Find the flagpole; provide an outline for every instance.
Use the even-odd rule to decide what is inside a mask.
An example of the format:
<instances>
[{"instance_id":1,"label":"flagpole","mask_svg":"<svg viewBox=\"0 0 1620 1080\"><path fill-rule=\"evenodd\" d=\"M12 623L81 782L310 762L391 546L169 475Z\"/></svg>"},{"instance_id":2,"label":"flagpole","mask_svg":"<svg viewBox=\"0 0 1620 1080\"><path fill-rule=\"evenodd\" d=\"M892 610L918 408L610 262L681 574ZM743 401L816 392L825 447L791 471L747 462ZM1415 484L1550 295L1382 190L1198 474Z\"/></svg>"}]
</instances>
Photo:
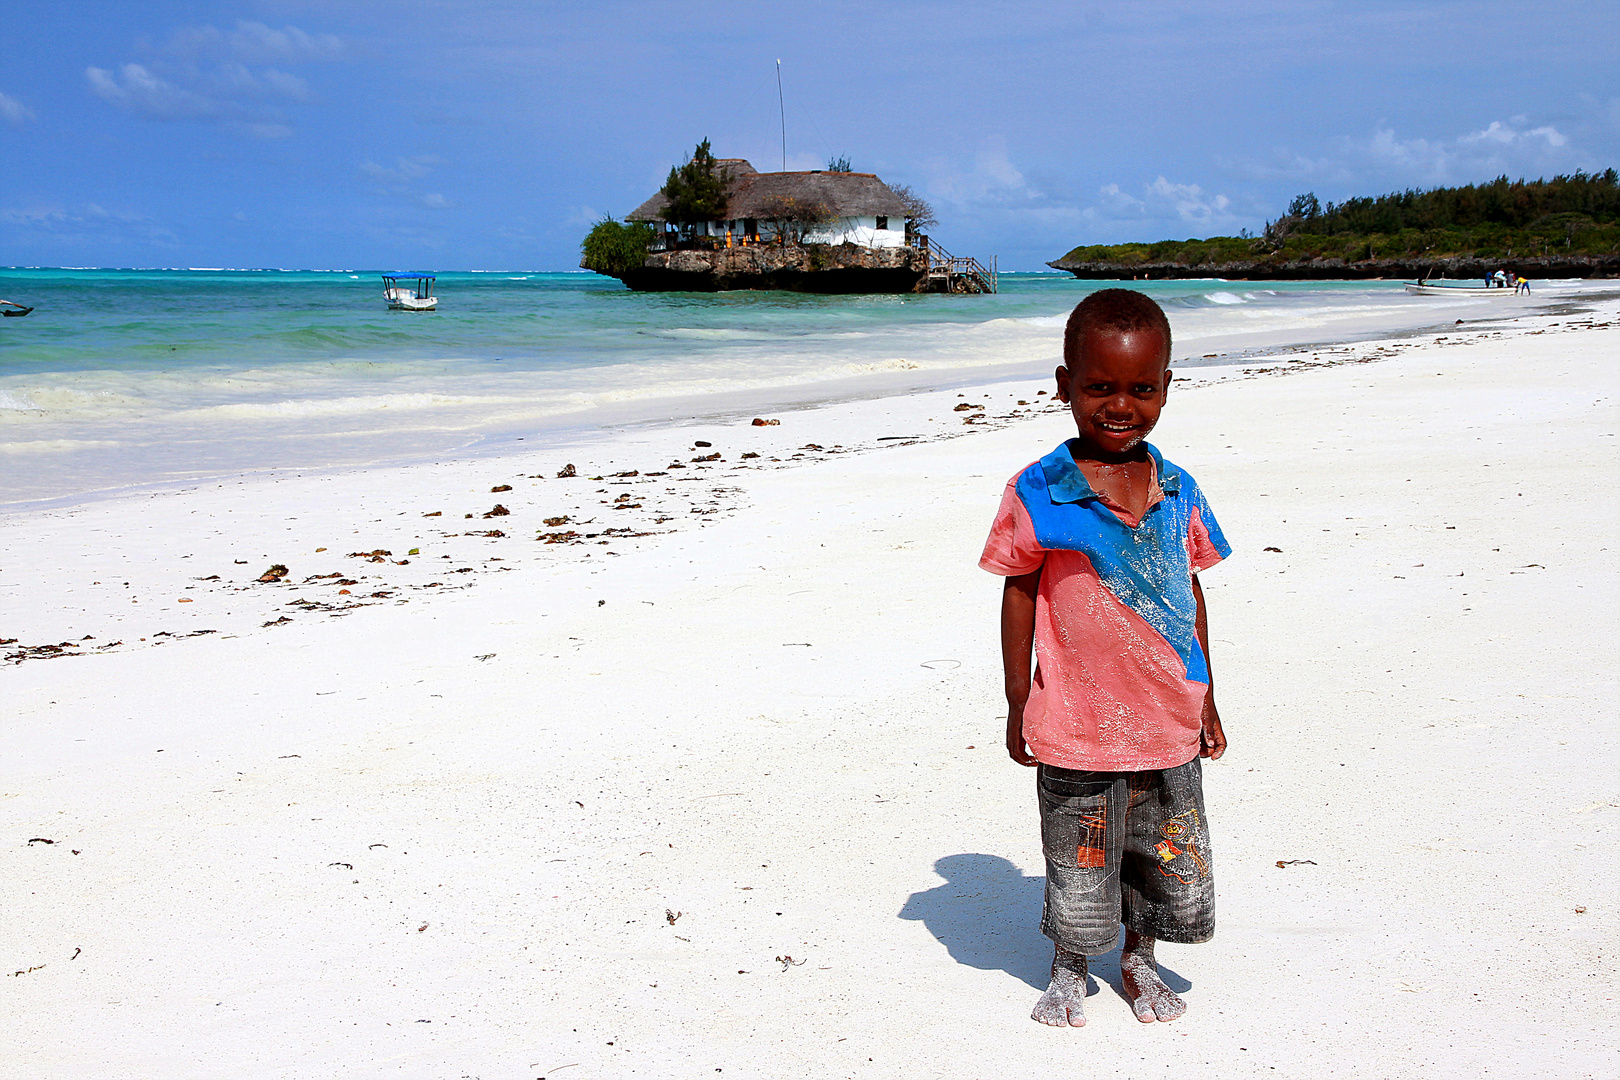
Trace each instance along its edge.
<instances>
[{"instance_id":1,"label":"flagpole","mask_svg":"<svg viewBox=\"0 0 1620 1080\"><path fill-rule=\"evenodd\" d=\"M782 163L781 167L783 172L786 172L785 151L785 103L782 90L781 69L781 62L779 57L776 62L776 68L779 92L779 108L781 123L782 152L781 157Z\"/></svg>"}]
</instances>

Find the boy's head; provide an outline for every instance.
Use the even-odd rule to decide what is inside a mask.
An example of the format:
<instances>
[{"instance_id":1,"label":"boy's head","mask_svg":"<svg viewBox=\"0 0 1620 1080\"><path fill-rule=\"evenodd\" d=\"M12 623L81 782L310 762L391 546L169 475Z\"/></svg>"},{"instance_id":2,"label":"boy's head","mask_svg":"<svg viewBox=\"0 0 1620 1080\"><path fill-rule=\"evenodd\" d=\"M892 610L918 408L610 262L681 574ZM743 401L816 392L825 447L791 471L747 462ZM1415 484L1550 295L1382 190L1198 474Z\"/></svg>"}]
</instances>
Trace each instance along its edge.
<instances>
[{"instance_id":1,"label":"boy's head","mask_svg":"<svg viewBox=\"0 0 1620 1080\"><path fill-rule=\"evenodd\" d=\"M1106 289L1090 295L1072 311L1065 328L1063 365L1056 369L1057 397L1070 405L1080 439L1089 453L1102 458L1133 455L1156 423L1168 392L1171 333L1167 318L1157 303L1143 293L1124 289Z\"/></svg>"},{"instance_id":2,"label":"boy's head","mask_svg":"<svg viewBox=\"0 0 1620 1080\"><path fill-rule=\"evenodd\" d=\"M1121 334L1155 330L1162 336L1163 363L1168 366L1172 342L1171 328L1163 310L1151 297L1135 290L1112 288L1090 294L1073 309L1065 327L1063 356L1066 365L1072 368L1081 355L1088 332Z\"/></svg>"}]
</instances>

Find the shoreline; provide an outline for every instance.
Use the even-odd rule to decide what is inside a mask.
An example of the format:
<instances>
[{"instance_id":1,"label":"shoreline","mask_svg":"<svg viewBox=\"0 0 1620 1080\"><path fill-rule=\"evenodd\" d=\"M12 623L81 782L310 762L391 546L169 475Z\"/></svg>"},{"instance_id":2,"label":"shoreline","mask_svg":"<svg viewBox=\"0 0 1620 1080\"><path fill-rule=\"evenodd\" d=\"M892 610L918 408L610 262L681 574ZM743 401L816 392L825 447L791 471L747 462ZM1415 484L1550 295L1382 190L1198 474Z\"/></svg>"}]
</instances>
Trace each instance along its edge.
<instances>
[{"instance_id":1,"label":"shoreline","mask_svg":"<svg viewBox=\"0 0 1620 1080\"><path fill-rule=\"evenodd\" d=\"M18 599L15 583L0 578L0 607L9 617L0 630L0 664L127 651L195 636L258 634L309 612L345 617L362 608L430 601L434 591L461 592L495 573L536 565L550 569L581 565L587 556L574 549L608 547L603 557L621 557L625 544L699 530L717 513L729 518L750 504L750 490L776 473L842 457L944 442L1014 427L1054 408L1045 374L830 400L813 400L783 409L732 409L680 421L654 420L570 431L572 437L541 448L520 437L443 458L222 475L0 508L0 533L13 562L32 563L42 576L29 599ZM1259 348L1254 356L1177 370L1177 394L1344 365L1382 362L1426 345L1548 332L1514 325L1530 318L1543 322L1620 300L1620 296L1570 299L1541 315L1482 320L1461 329L1441 326L1308 347ZM133 511L151 533L182 536L198 514L229 528L231 540L188 541L185 555L160 557L169 568L126 595L149 621L129 632L108 633L109 626L56 617L34 632L20 628L41 600L121 576L98 548L77 538L118 533ZM326 510L311 523L302 507L326 502L329 489L393 493ZM343 522L373 514L406 519L381 530L348 529ZM357 565L337 534L366 536L358 551L389 553ZM655 497L632 494L632 511L616 517L618 496L653 482L664 487ZM211 574L186 580L182 560L207 559ZM284 579L262 584L254 580L275 565L290 567ZM96 573L64 573L82 559L102 566ZM232 492L229 510L222 509L209 492ZM357 587L335 597L329 583ZM572 464L576 477L552 475ZM754 416L779 422L754 428ZM395 506L404 492L412 511ZM988 407L958 413L963 403Z\"/></svg>"},{"instance_id":2,"label":"shoreline","mask_svg":"<svg viewBox=\"0 0 1620 1080\"><path fill-rule=\"evenodd\" d=\"M567 446L590 444L617 433L649 427L681 428L692 424L724 423L746 414L813 409L876 399L1040 379L1058 362L1056 346L1045 346L1036 347L1051 355L957 368L896 362L891 370L856 373L726 391L687 392L654 405L642 398L589 405L542 418L534 416L484 422L481 429L427 426L419 429L377 430L373 442L337 452L339 459L317 464L282 462L244 469L239 465L182 467L186 474L0 501L0 516L254 477L339 474L347 471L424 465L474 458L488 460L525 452L517 443L556 440ZM1419 338L1451 330L1450 313L1434 312L1390 326L1389 319L1309 328L1317 339L1235 332L1197 337L1177 345L1192 352L1213 348L1208 355L1184 355L1175 362L1178 371L1190 371L1263 362L1265 358L1381 340ZM1470 310L1465 325L1493 325L1507 320L1548 315L1620 295L1620 288L1595 290L1566 282L1568 288L1529 298L1525 305L1482 316ZM48 455L13 452L8 456L21 467L59 464ZM351 437L312 429L302 439L317 444ZM274 457L286 457L290 451L275 442L265 444ZM115 457L130 450L111 446L94 454ZM669 402L690 410L686 415L667 415ZM35 486L62 487L60 480L35 480ZM151 446L135 446L136 453L150 453Z\"/></svg>"},{"instance_id":3,"label":"shoreline","mask_svg":"<svg viewBox=\"0 0 1620 1080\"><path fill-rule=\"evenodd\" d=\"M254 633L257 620L314 612L343 616L364 607L429 599L424 590L458 591L492 573L513 569L488 565L513 559L509 545L540 542L548 568L583 559L559 559L562 550L681 533L695 514L700 528L715 511L731 517L749 504L748 486L770 481L770 475L846 456L937 444L1012 427L1040 414L1062 414L1050 397L1050 376L1042 375L833 400L815 400L785 409L735 409L679 421L655 420L571 431L573 437L542 449L510 443L439 459L228 474L42 503L0 506L0 533L15 557L21 550L18 536L34 532L61 556L73 551L69 540L39 520L85 519L70 530L103 535L138 505L149 507L150 531L183 536L187 519L200 513L229 524L240 545L267 549L227 568L222 549L194 541L172 563L168 584L133 585L132 602L167 604L165 629L129 634L143 643L201 635ZM1262 351L1251 357L1178 370L1175 387L1180 395L1220 385L1390 359L1428 339L1448 340L1438 327L1383 338ZM0 664L104 653L138 646L75 622L29 640L0 626ZM411 494L412 511L374 507L369 499L300 527L297 539L271 538L278 522L308 520L279 509L307 506L331 487ZM642 512L616 519L612 490L654 484L690 484L721 499L667 495L633 506ZM360 550L389 552L383 566L356 564L332 537L345 531L366 537ZM298 595L331 581L352 585L351 575L366 583L371 595L311 600ZM215 607L194 605L242 591L279 602L232 604L253 610L209 619ZM374 513L404 517L408 529L345 530L342 520ZM219 582L182 584L179 561L201 556ZM292 567L285 579L261 585L254 580L274 564ZM210 506L209 493L236 489L228 514ZM446 580L428 561L450 559L452 573L473 573L474 578ZM1496 320L1482 320L1471 334L1502 334ZM64 579L46 588L47 596L83 583ZM21 605L0 603L15 623ZM432 503L443 518L422 519ZM779 423L755 428L754 415ZM577 476L553 475L572 464ZM532 553L519 548L516 557L532 562ZM110 566L95 577L118 577ZM957 412L962 403L987 406ZM78 558L96 558L88 546ZM89 632L95 645L77 641Z\"/></svg>"}]
</instances>

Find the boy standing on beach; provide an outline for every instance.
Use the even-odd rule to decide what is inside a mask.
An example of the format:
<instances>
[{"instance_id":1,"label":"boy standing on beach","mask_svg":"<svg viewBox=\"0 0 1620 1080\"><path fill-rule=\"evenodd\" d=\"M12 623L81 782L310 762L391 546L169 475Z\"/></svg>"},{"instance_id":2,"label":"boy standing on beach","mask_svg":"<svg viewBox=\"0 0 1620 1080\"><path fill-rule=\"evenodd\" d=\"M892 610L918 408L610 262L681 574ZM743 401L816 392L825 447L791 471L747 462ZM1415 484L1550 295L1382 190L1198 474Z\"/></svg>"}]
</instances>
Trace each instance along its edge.
<instances>
[{"instance_id":1,"label":"boy standing on beach","mask_svg":"<svg viewBox=\"0 0 1620 1080\"><path fill-rule=\"evenodd\" d=\"M1056 943L1051 982L1031 1017L1050 1026L1082 1026L1088 956L1112 952L1122 923L1126 931L1120 963L1125 992L1141 1022L1174 1020L1187 1006L1158 976L1154 942L1198 943L1213 934L1213 892L1209 837L1201 789L1200 757L1219 758L1227 745L1213 698L1204 599L1197 575L1231 552L1197 484L1144 441L1157 422L1168 392L1171 331L1164 313L1149 296L1126 289L1095 292L1074 309L1065 329L1063 366L1056 369L1057 398L1069 405L1078 434L1009 481L979 565L1005 578L1001 618L1010 757L1021 765L1035 766L1047 879L1042 931Z\"/></svg>"}]
</instances>

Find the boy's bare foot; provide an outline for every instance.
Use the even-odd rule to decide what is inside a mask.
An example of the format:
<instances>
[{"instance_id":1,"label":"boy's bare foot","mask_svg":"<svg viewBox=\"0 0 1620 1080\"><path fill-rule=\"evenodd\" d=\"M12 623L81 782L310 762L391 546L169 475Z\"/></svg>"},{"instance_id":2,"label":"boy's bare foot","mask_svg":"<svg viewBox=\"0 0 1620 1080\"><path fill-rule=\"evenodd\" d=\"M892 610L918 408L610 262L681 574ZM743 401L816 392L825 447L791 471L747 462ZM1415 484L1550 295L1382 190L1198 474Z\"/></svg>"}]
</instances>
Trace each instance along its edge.
<instances>
[{"instance_id":1,"label":"boy's bare foot","mask_svg":"<svg viewBox=\"0 0 1620 1080\"><path fill-rule=\"evenodd\" d=\"M1083 1012L1088 970L1086 955L1070 952L1059 945L1055 947L1050 985L1037 1003L1031 1015L1032 1019L1051 1026L1082 1027L1086 1022Z\"/></svg>"},{"instance_id":2,"label":"boy's bare foot","mask_svg":"<svg viewBox=\"0 0 1620 1080\"><path fill-rule=\"evenodd\" d=\"M1184 1014L1187 1007L1185 1001L1165 984L1159 976L1154 955L1154 939L1137 935L1128 930L1121 954L1120 967L1124 989L1138 1020L1143 1023L1174 1020Z\"/></svg>"}]
</instances>

